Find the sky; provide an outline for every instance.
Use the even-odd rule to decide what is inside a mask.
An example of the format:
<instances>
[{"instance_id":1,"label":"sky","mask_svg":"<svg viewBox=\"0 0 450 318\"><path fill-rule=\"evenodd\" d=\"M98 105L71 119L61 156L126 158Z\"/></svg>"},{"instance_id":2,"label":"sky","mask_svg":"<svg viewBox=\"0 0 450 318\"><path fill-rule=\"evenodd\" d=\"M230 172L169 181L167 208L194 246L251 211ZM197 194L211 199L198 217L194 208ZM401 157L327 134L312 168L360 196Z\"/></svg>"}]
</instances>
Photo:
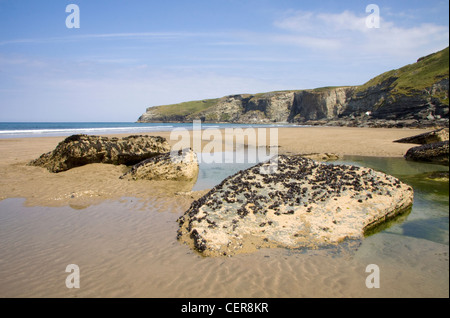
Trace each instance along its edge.
<instances>
[{"instance_id":1,"label":"sky","mask_svg":"<svg viewBox=\"0 0 450 318\"><path fill-rule=\"evenodd\" d=\"M29 122L77 121L92 122L134 122L148 107L194 100L220 97L233 94L268 92L278 90L309 89L326 86L361 85L376 75L414 62L420 57L443 49L449 45L449 2L438 0L362 1L240 0L169 0L162 1L144 0L0 0L0 122L16 121ZM77 4L79 21L76 12L65 8L71 4ZM375 4L375 9L366 11L369 4ZM73 27L77 20L80 27Z\"/></svg>"}]
</instances>

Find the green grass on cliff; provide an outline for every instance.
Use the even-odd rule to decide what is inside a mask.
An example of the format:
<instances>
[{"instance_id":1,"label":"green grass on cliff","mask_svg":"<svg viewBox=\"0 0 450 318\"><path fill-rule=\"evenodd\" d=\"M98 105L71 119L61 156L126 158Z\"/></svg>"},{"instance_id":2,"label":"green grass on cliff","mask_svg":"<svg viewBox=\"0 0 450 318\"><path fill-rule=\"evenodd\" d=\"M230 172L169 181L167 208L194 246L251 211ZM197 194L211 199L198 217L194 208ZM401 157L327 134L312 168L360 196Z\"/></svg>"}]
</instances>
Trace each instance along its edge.
<instances>
[{"instance_id":1,"label":"green grass on cliff","mask_svg":"<svg viewBox=\"0 0 450 318\"><path fill-rule=\"evenodd\" d=\"M410 95L418 93L431 86L440 80L449 77L449 48L447 47L446 49L419 59L416 63L410 64L398 69L386 72L372 79L363 85L357 88L357 92L362 92L370 87L380 85L390 79L395 80L390 84L391 94L394 95Z\"/></svg>"},{"instance_id":2,"label":"green grass on cliff","mask_svg":"<svg viewBox=\"0 0 450 318\"><path fill-rule=\"evenodd\" d=\"M346 87L348 86L324 86L326 87L321 87L313 89L312 90L312 91L317 92L324 92L329 91L335 89Z\"/></svg>"},{"instance_id":3,"label":"green grass on cliff","mask_svg":"<svg viewBox=\"0 0 450 318\"><path fill-rule=\"evenodd\" d=\"M169 116L178 115L185 116L197 113L207 109L217 104L219 99L207 99L205 100L193 101L178 103L179 104L164 105L150 108L153 110L156 110L160 115L165 116Z\"/></svg>"}]
</instances>

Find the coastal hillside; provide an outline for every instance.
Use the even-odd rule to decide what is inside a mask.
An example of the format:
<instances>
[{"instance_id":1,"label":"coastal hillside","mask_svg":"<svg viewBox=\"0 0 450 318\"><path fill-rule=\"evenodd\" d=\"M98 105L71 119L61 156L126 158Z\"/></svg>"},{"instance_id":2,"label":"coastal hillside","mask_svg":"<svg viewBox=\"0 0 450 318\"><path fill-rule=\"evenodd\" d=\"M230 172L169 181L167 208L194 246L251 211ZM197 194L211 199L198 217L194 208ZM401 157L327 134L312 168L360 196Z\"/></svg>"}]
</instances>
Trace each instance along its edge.
<instances>
[{"instance_id":1,"label":"coastal hillside","mask_svg":"<svg viewBox=\"0 0 450 318\"><path fill-rule=\"evenodd\" d=\"M398 127L409 126L441 126L448 127L449 107L449 47L443 50L420 58L414 63L379 75L360 86L327 87L304 90L278 91L258 94L242 94L226 96L221 98L187 102L169 105L150 107L139 117L138 122L190 122L197 119L207 122L244 123L291 123L321 125L356 126L394 126Z\"/></svg>"}]
</instances>

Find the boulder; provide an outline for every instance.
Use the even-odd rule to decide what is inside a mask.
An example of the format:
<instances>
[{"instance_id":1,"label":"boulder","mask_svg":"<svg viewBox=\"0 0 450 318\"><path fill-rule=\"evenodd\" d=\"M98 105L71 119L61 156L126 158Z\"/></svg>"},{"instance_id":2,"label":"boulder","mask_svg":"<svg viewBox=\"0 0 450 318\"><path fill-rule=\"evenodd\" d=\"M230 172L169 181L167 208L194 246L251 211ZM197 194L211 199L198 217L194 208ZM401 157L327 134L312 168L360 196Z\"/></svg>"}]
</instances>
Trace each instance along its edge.
<instances>
[{"instance_id":1,"label":"boulder","mask_svg":"<svg viewBox=\"0 0 450 318\"><path fill-rule=\"evenodd\" d=\"M437 143L427 144L415 147L410 148L405 155L405 159L413 161L417 161L435 163L439 164L448 165L449 163L449 141L438 142Z\"/></svg>"},{"instance_id":2,"label":"boulder","mask_svg":"<svg viewBox=\"0 0 450 318\"><path fill-rule=\"evenodd\" d=\"M434 130L430 132L425 133L409 137L406 137L395 141L393 142L402 143L423 144L429 144L444 141L449 140L449 133L446 129L442 128L440 129Z\"/></svg>"},{"instance_id":3,"label":"boulder","mask_svg":"<svg viewBox=\"0 0 450 318\"><path fill-rule=\"evenodd\" d=\"M277 157L277 170L269 174L263 172L270 168L270 162L261 163L227 178L201 198L193 202L188 210L178 219L179 227L177 238L205 256L231 255L243 252L250 252L262 247L315 248L321 246L339 243L347 239L361 239L367 231L406 210L413 203L413 189L396 178L371 169L347 165L337 165L321 163L299 156L289 156L281 155Z\"/></svg>"},{"instance_id":4,"label":"boulder","mask_svg":"<svg viewBox=\"0 0 450 318\"><path fill-rule=\"evenodd\" d=\"M187 149L181 150L177 152L171 152L159 155L145 160L133 166L130 171L121 176L122 179L137 180L180 180L187 181L196 180L198 175L199 167L197 155L191 148Z\"/></svg>"},{"instance_id":5,"label":"boulder","mask_svg":"<svg viewBox=\"0 0 450 318\"><path fill-rule=\"evenodd\" d=\"M68 170L72 168L92 163L106 163L118 165L122 164L127 165L132 165L162 153L170 151L170 146L165 138L157 136L135 135L122 138L111 137L113 138L87 135L73 135L60 142L53 151L44 154L29 163L29 165L45 167L51 172L60 172Z\"/></svg>"}]
</instances>

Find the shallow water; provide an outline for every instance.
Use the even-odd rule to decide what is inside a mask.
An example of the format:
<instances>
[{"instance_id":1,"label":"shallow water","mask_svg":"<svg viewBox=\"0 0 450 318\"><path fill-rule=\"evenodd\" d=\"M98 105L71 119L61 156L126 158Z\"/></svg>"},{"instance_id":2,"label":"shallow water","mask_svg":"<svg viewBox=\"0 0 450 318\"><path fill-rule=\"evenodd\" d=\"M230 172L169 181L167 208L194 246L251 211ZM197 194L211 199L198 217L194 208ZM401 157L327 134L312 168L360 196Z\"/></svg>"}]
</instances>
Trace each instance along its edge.
<instances>
[{"instance_id":1,"label":"shallow water","mask_svg":"<svg viewBox=\"0 0 450 318\"><path fill-rule=\"evenodd\" d=\"M201 153L197 154L199 161L199 173L195 184L192 189L193 191L197 191L209 189L220 183L223 179L240 171L251 167L260 162L268 160L272 157L270 153L257 148L250 148L248 147L242 151L232 152L215 152L214 156L207 155L207 156Z\"/></svg>"},{"instance_id":2,"label":"shallow water","mask_svg":"<svg viewBox=\"0 0 450 318\"><path fill-rule=\"evenodd\" d=\"M414 162L405 160L401 158L373 158L352 156L354 157L347 157L343 160L336 163L347 163L370 167L376 170L381 171L394 176L413 187L414 191L414 201L411 212L404 221L385 230L384 232L399 234L410 237L420 238L448 245L449 243L449 185L448 181L431 180L425 177L431 172L442 171L449 171L448 167L440 165Z\"/></svg>"},{"instance_id":3,"label":"shallow water","mask_svg":"<svg viewBox=\"0 0 450 318\"><path fill-rule=\"evenodd\" d=\"M407 162L401 159L348 157L338 163L353 163L368 166L395 175L415 188L415 200L411 212L398 222L361 241L349 241L337 247L311 250L263 249L253 254L243 254L232 257L205 258L176 241L177 219L189 207L189 202L179 197L164 198L160 196L144 201L133 198L110 200L79 210L69 207L24 207L24 199L7 199L0 202L0 297L449 297L448 234L448 182L424 181L423 172L448 169L447 167ZM202 165L196 189L206 188L219 182L228 175L246 167L245 162L242 166ZM66 276L65 268L69 264L77 264L80 269L80 289L70 289L65 286ZM380 267L380 288L367 288L365 282L368 275L366 268L371 263Z\"/></svg>"}]
</instances>

